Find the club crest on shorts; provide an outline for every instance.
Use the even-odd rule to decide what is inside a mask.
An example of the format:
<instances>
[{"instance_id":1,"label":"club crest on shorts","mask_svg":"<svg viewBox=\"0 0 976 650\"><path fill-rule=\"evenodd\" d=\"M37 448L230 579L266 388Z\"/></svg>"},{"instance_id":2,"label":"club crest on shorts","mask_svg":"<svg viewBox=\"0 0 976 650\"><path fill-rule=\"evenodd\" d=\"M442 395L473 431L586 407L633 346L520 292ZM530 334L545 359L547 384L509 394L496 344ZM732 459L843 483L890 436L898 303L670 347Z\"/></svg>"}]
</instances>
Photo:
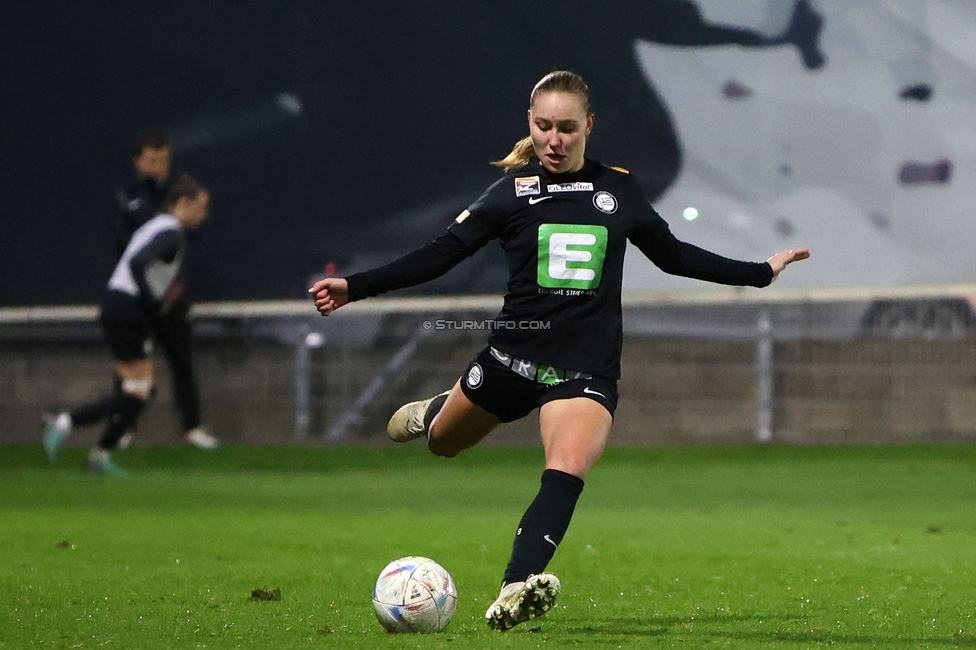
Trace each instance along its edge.
<instances>
[{"instance_id":1,"label":"club crest on shorts","mask_svg":"<svg viewBox=\"0 0 976 650\"><path fill-rule=\"evenodd\" d=\"M469 388L476 389L482 384L484 375L483 374L483 370L479 363L474 363L469 370L466 378L466 382Z\"/></svg>"},{"instance_id":2,"label":"club crest on shorts","mask_svg":"<svg viewBox=\"0 0 976 650\"><path fill-rule=\"evenodd\" d=\"M539 195L541 192L540 176L532 176L530 177L518 177L514 179L515 185L515 192L517 197L532 195Z\"/></svg>"},{"instance_id":3,"label":"club crest on shorts","mask_svg":"<svg viewBox=\"0 0 976 650\"><path fill-rule=\"evenodd\" d=\"M618 204L616 198L611 193L604 191L600 191L595 194L593 198L593 205L599 210L607 214L612 214L617 211Z\"/></svg>"}]
</instances>

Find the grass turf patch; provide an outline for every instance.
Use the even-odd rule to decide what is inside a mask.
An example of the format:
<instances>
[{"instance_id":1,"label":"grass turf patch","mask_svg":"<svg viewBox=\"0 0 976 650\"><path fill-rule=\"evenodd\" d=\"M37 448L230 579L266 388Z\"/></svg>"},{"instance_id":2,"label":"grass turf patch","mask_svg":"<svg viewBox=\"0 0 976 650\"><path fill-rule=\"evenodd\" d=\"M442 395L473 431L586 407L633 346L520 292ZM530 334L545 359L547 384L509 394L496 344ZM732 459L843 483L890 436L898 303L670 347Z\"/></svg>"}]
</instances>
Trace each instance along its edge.
<instances>
[{"instance_id":1,"label":"grass turf patch","mask_svg":"<svg viewBox=\"0 0 976 650\"><path fill-rule=\"evenodd\" d=\"M964 445L838 448L765 446L609 450L589 477L572 526L550 567L565 584L555 611L505 634L490 633L480 618L496 594L518 520L537 490L542 461L540 449L476 449L454 460L439 459L412 445L399 447L263 448L229 447L210 452L180 448L132 449L117 453L118 463L131 472L128 480L84 474L84 450L67 448L56 466L48 467L38 447L0 446L0 647L251 648L347 647L374 648L672 647L761 648L857 647L916 648L975 647L976 449ZM387 635L375 620L369 596L377 573L393 558L415 554L431 556L450 570L460 589L457 615L445 634L422 637ZM281 598L251 598L259 590Z\"/></svg>"}]
</instances>

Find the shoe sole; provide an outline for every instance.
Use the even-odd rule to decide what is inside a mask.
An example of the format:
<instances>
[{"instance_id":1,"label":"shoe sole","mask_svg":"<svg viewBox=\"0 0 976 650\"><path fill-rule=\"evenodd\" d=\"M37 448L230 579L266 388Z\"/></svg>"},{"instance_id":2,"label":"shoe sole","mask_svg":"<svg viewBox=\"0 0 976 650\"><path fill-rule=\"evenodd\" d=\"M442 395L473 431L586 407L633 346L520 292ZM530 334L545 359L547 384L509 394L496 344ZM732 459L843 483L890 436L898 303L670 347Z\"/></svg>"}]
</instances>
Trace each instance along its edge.
<instances>
[{"instance_id":1,"label":"shoe sole","mask_svg":"<svg viewBox=\"0 0 976 650\"><path fill-rule=\"evenodd\" d=\"M219 448L220 445L219 442L208 442L196 441L189 439L185 438L184 440L187 445L200 449L209 450L213 450Z\"/></svg>"},{"instance_id":2,"label":"shoe sole","mask_svg":"<svg viewBox=\"0 0 976 650\"><path fill-rule=\"evenodd\" d=\"M506 631L519 624L539 617L549 611L554 605L561 588L560 582L556 576L549 574L540 574L529 577L521 589L507 599L507 603L494 603L489 609L485 616L486 623L492 629L498 631Z\"/></svg>"}]
</instances>

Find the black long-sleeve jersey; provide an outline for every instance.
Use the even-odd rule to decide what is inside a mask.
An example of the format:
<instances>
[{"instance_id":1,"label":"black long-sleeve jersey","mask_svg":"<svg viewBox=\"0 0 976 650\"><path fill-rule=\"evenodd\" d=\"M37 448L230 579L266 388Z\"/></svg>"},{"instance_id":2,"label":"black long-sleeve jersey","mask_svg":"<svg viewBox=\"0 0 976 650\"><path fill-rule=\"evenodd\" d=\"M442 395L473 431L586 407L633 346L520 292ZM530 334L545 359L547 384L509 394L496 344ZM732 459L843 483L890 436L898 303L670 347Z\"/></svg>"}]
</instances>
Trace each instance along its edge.
<instances>
[{"instance_id":1,"label":"black long-sleeve jersey","mask_svg":"<svg viewBox=\"0 0 976 650\"><path fill-rule=\"evenodd\" d=\"M152 178L136 178L129 184L116 190L115 201L115 208L112 213L111 222L118 256L122 254L135 231L161 211L163 202L167 195L171 186L172 175L161 183Z\"/></svg>"},{"instance_id":2,"label":"black long-sleeve jersey","mask_svg":"<svg viewBox=\"0 0 976 650\"><path fill-rule=\"evenodd\" d=\"M179 277L185 254L186 242L183 230L178 220L170 214L161 213L148 221L133 233L108 282L106 296L103 302L103 311L116 318L155 318L171 300L170 293Z\"/></svg>"},{"instance_id":3,"label":"black long-sleeve jersey","mask_svg":"<svg viewBox=\"0 0 976 650\"><path fill-rule=\"evenodd\" d=\"M551 175L536 159L528 165L508 172L455 220L446 233L426 246L387 265L347 278L351 301L436 278L495 238L499 240L507 258L510 274L504 305L489 336L489 343L504 352L539 363L613 379L619 378L622 332L621 295L624 256L628 239L666 273L731 285L767 286L773 278L770 264L731 260L678 240L644 196L638 183L628 171L587 160L579 172Z\"/></svg>"},{"instance_id":4,"label":"black long-sleeve jersey","mask_svg":"<svg viewBox=\"0 0 976 650\"><path fill-rule=\"evenodd\" d=\"M118 188L116 192L116 208L112 214L112 226L117 253L121 256L136 230L163 211L163 203L172 185L172 180L179 176L179 172L174 172L163 183L151 178L135 178L128 186ZM173 292L173 302L179 304L183 310L189 310L190 298L186 290L187 280L186 265L181 265L178 276L175 280L179 288Z\"/></svg>"}]
</instances>

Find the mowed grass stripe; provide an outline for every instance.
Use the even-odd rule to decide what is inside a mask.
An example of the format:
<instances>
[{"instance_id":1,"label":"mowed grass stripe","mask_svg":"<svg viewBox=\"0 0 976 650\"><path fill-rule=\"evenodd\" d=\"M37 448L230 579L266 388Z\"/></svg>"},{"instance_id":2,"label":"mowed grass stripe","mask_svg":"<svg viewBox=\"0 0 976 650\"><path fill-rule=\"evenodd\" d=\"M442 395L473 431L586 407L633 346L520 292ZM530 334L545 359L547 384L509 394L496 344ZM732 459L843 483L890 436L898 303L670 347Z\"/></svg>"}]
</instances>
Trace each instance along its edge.
<instances>
[{"instance_id":1,"label":"mowed grass stripe","mask_svg":"<svg viewBox=\"0 0 976 650\"><path fill-rule=\"evenodd\" d=\"M555 612L505 635L488 633L480 618L495 594L519 517L537 489L542 457L539 449L479 449L455 460L436 459L416 448L222 449L212 454L186 449L126 450L118 459L133 475L126 481L82 473L84 450L72 449L51 469L35 447L0 447L0 647L259 648L326 647L659 647L800 648L828 646L917 648L976 647L974 557L976 542L976 456L969 447L807 448L786 446L664 449L611 449L589 478L574 523L551 566L566 585ZM386 635L376 622L368 599L374 578L389 559L410 554L430 555L450 569L461 592L457 616L445 634L421 638ZM250 591L260 587L280 587L281 602L250 602Z\"/></svg>"}]
</instances>

